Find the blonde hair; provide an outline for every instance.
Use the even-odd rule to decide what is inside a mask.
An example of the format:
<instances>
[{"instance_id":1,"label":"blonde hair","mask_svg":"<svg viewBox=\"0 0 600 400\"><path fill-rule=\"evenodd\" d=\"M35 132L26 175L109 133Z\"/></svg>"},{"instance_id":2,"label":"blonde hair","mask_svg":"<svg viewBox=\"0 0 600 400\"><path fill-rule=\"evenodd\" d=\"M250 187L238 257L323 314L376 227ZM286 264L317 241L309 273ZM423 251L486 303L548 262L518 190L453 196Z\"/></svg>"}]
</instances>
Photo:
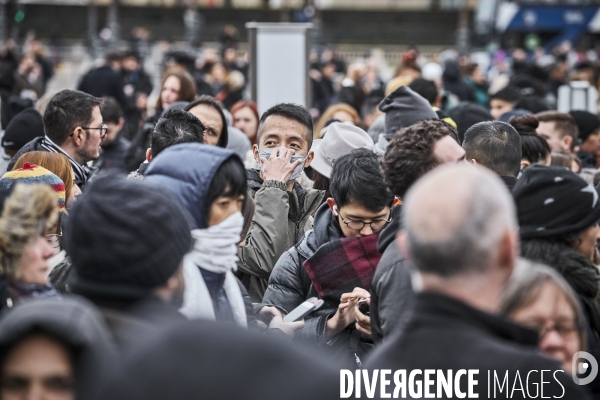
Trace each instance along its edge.
<instances>
[{"instance_id":1,"label":"blonde hair","mask_svg":"<svg viewBox=\"0 0 600 400\"><path fill-rule=\"evenodd\" d=\"M352 117L353 121L352 121L356 126L360 121L360 117L357 111L351 106L345 103L338 103L328 107L324 112L320 118L313 132L314 132L313 137L316 139L321 138L321 132L328 120L332 119L334 114L341 111L348 113Z\"/></svg>"},{"instance_id":2,"label":"blonde hair","mask_svg":"<svg viewBox=\"0 0 600 400\"><path fill-rule=\"evenodd\" d=\"M73 185L74 177L72 167L67 157L63 154L38 151L24 153L17 161L13 167L13 171L22 168L26 162L27 163L40 166L48 170L58 176L63 181L65 188L65 200L69 200Z\"/></svg>"},{"instance_id":3,"label":"blonde hair","mask_svg":"<svg viewBox=\"0 0 600 400\"><path fill-rule=\"evenodd\" d=\"M12 192L5 202L0 219L0 268L2 273L12 279L18 279L19 273L19 263L30 245L37 239L39 235L43 235L57 223L59 215L55 192L47 185L28 185L16 183Z\"/></svg>"}]
</instances>

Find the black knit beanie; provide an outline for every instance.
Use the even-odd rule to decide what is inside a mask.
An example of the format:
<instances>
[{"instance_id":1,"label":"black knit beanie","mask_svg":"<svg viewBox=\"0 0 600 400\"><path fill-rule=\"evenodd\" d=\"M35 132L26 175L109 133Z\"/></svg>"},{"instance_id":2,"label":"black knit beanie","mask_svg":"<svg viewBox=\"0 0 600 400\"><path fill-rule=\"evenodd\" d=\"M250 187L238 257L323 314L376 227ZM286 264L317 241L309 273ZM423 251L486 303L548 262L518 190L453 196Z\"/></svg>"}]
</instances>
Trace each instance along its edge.
<instances>
[{"instance_id":1,"label":"black knit beanie","mask_svg":"<svg viewBox=\"0 0 600 400\"><path fill-rule=\"evenodd\" d=\"M567 168L563 167L550 167L538 165L532 165L524 171L513 190L513 196L516 203L521 239L547 238L563 236L571 234L577 234L595 224L600 218L600 205L598 194L594 188Z\"/></svg>"},{"instance_id":2,"label":"black knit beanie","mask_svg":"<svg viewBox=\"0 0 600 400\"><path fill-rule=\"evenodd\" d=\"M190 229L185 216L178 203L157 186L141 181L127 181L124 176L108 174L97 178L75 203L70 212L69 224L65 237L77 278L83 283L99 286L114 285L139 289L150 289L163 285L174 275L192 244Z\"/></svg>"},{"instance_id":3,"label":"black knit beanie","mask_svg":"<svg viewBox=\"0 0 600 400\"><path fill-rule=\"evenodd\" d=\"M25 145L37 137L44 136L44 129L42 116L34 108L28 108L17 114L10 122L6 128L2 141L2 147L19 150Z\"/></svg>"},{"instance_id":4,"label":"black knit beanie","mask_svg":"<svg viewBox=\"0 0 600 400\"><path fill-rule=\"evenodd\" d=\"M574 119L578 127L579 133L579 138L582 144L586 141L587 137L588 137L600 128L600 119L598 116L587 111L570 111L569 113Z\"/></svg>"},{"instance_id":5,"label":"black knit beanie","mask_svg":"<svg viewBox=\"0 0 600 400\"><path fill-rule=\"evenodd\" d=\"M379 110L385 113L385 130L386 138L390 139L397 131L421 121L431 119L438 119L437 115L427 100L407 86L401 86L390 94L380 103Z\"/></svg>"}]
</instances>

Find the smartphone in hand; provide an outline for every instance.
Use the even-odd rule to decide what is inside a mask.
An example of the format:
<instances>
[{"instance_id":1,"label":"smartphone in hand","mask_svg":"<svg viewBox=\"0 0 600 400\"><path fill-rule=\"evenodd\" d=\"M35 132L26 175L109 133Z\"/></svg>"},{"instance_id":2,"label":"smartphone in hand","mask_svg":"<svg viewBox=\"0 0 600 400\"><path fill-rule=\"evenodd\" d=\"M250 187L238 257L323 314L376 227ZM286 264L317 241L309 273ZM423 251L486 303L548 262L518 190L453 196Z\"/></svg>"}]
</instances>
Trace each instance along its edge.
<instances>
[{"instance_id":1,"label":"smartphone in hand","mask_svg":"<svg viewBox=\"0 0 600 400\"><path fill-rule=\"evenodd\" d=\"M314 297L305 301L289 313L283 318L283 322L295 322L301 320L312 312L320 308L324 302L323 300Z\"/></svg>"}]
</instances>

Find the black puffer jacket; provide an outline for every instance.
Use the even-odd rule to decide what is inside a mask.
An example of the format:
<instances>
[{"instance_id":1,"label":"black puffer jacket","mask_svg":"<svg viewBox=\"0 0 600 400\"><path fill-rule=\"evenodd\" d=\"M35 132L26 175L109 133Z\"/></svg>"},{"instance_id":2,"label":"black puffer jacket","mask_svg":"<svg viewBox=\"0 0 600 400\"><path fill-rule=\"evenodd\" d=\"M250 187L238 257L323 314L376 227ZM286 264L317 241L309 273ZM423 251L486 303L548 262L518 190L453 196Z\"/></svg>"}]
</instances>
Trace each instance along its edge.
<instances>
[{"instance_id":1,"label":"black puffer jacket","mask_svg":"<svg viewBox=\"0 0 600 400\"><path fill-rule=\"evenodd\" d=\"M342 237L337 220L333 218L328 206L324 204L319 209L315 217L315 229L306 233L301 242L284 253L275 266L271 275L261 306L274 306L288 313L309 298L318 296L309 276L303 265L323 244ZM296 333L296 340L331 350L331 358L356 368L356 358L353 353L360 357L370 350L373 346L370 340L362 337L352 324L327 343L325 333L327 320L336 313L339 303L326 302L321 308L305 318L305 327Z\"/></svg>"}]
</instances>

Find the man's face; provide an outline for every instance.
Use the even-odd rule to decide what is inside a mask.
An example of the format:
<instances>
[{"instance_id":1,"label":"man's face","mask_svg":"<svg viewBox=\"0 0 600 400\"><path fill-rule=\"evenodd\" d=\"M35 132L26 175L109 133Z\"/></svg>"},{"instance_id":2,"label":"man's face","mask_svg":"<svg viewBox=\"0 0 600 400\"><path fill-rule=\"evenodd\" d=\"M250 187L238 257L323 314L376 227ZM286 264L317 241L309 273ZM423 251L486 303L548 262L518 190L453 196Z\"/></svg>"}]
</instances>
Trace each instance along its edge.
<instances>
[{"instance_id":1,"label":"man's face","mask_svg":"<svg viewBox=\"0 0 600 400\"><path fill-rule=\"evenodd\" d=\"M105 123L108 127L107 133L105 137L102 141L102 147L105 147L109 145L115 141L122 126L122 124L116 124L111 122Z\"/></svg>"},{"instance_id":2,"label":"man's face","mask_svg":"<svg viewBox=\"0 0 600 400\"><path fill-rule=\"evenodd\" d=\"M381 231L386 226L390 216L390 207L386 206L381 210L376 212L369 210L365 207L353 204L352 202L342 207L338 207L334 199L330 197L327 202L333 215L337 218L343 234L347 238L368 236Z\"/></svg>"},{"instance_id":3,"label":"man's face","mask_svg":"<svg viewBox=\"0 0 600 400\"><path fill-rule=\"evenodd\" d=\"M436 158L440 164L464 162L466 159L466 154L464 149L453 139L449 136L445 136L438 141L434 144L433 152Z\"/></svg>"},{"instance_id":4,"label":"man's face","mask_svg":"<svg viewBox=\"0 0 600 400\"><path fill-rule=\"evenodd\" d=\"M123 64L122 65L124 70L131 72L137 70L137 69L139 65L136 58L134 57L128 57L123 60Z\"/></svg>"},{"instance_id":5,"label":"man's face","mask_svg":"<svg viewBox=\"0 0 600 400\"><path fill-rule=\"evenodd\" d=\"M101 129L95 129L100 128L103 123L103 119L99 107L95 106L92 112L92 120L82 132L84 138L78 147L77 152L77 161L82 164L95 159L99 158L102 139L102 133Z\"/></svg>"},{"instance_id":6,"label":"man's face","mask_svg":"<svg viewBox=\"0 0 600 400\"><path fill-rule=\"evenodd\" d=\"M561 137L561 133L557 130L555 122L551 121L546 121L544 122L540 121L538 127L536 131L538 135L539 135L546 140L549 146L552 151L557 151L571 153L570 144L571 137L569 136Z\"/></svg>"},{"instance_id":7,"label":"man's face","mask_svg":"<svg viewBox=\"0 0 600 400\"><path fill-rule=\"evenodd\" d=\"M588 153L596 156L600 156L600 129L599 129L587 137L584 143L582 145L580 149Z\"/></svg>"},{"instance_id":8,"label":"man's face","mask_svg":"<svg viewBox=\"0 0 600 400\"><path fill-rule=\"evenodd\" d=\"M309 153L308 143L306 139L306 128L300 123L294 120L282 116L274 115L268 117L264 122L261 136L258 145L257 149L255 145L255 158L258 154L258 149L276 148L282 146L295 151L295 153L305 156Z\"/></svg>"},{"instance_id":9,"label":"man's face","mask_svg":"<svg viewBox=\"0 0 600 400\"><path fill-rule=\"evenodd\" d=\"M494 120L498 120L502 114L513 109L513 103L504 100L496 99L492 99L490 102L490 112L494 119Z\"/></svg>"},{"instance_id":10,"label":"man's face","mask_svg":"<svg viewBox=\"0 0 600 400\"><path fill-rule=\"evenodd\" d=\"M211 106L200 104L190 110L190 113L197 117L207 128L204 133L205 140L205 144L216 146L220 139L223 128L223 123L219 112Z\"/></svg>"}]
</instances>

